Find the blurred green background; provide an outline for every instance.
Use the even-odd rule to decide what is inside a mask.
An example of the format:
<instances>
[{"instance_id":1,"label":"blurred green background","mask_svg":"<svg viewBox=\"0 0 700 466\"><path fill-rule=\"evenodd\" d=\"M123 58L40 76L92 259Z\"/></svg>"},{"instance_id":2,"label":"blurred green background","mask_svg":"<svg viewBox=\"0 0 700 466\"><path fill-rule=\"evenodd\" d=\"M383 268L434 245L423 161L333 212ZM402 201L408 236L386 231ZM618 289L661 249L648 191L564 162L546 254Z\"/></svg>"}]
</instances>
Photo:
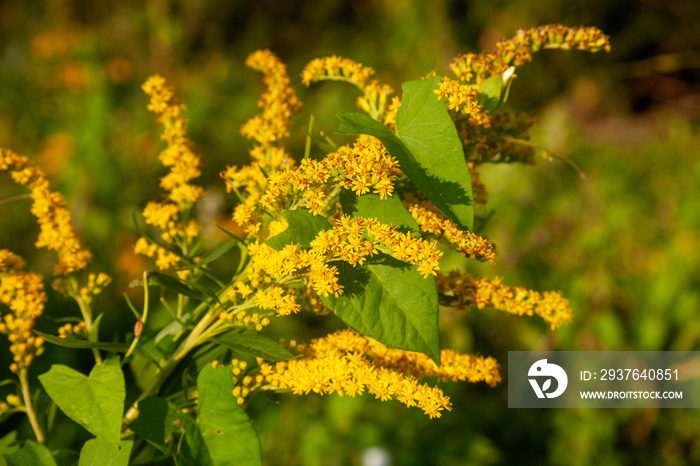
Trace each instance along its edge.
<instances>
[{"instance_id":1,"label":"blurred green background","mask_svg":"<svg viewBox=\"0 0 700 466\"><path fill-rule=\"evenodd\" d=\"M96 255L91 269L107 272L116 279L98 305L113 332L102 338L122 337L135 323L120 295L148 264L129 252L136 238L131 219L132 211L161 196L155 180L165 172L158 164L159 130L139 87L150 74L160 73L172 83L188 109L190 134L202 158L207 200L202 211L203 220L225 222L233 203L226 198L217 173L227 166L247 161L247 143L238 133L239 126L256 113L261 76L243 66L246 55L259 48L271 48L285 63L304 107L287 146L300 159L305 139L303 127L313 112L318 129L333 134L336 111L353 111L355 94L341 83L326 83L303 89L298 77L305 63L316 57L338 53L375 68L379 79L399 89L402 81L417 79L433 69L443 73L456 53L492 49L496 40L513 35L515 29L554 22L599 27L611 37L612 53L539 52L533 62L518 70L507 109L535 113L534 142L575 161L587 175L582 181L568 165L543 159L535 166L487 166L481 174L491 194L486 212L495 211L483 233L498 245L497 265L464 263L456 264L476 274L504 276L506 283L541 290L562 290L576 313L572 323L552 332L541 322L486 310L460 315L444 314L443 346L497 357L506 370L507 350L700 350L700 135L700 3L691 0L497 1L322 0L317 2L247 1L6 1L0 2L0 145L37 160L69 202L77 229ZM508 410L506 383L494 389L478 385L444 385L455 407L439 420L430 420L417 410L366 398L300 397L255 398L249 410L261 437L266 465L373 465L368 457L391 459L395 465L566 464L700 464L700 412L696 410ZM50 272L51 256L32 252L36 229L27 201L0 205L0 245L26 256L34 270ZM317 336L338 323L303 317L269 332L273 336ZM33 367L34 377L54 363L78 363L90 356L52 347ZM39 328L52 331L57 317L78 314L71 304L54 294ZM48 443L51 448L75 447L86 434L66 421L62 434ZM19 428L29 436L25 421L17 414L0 429ZM20 193L3 177L0 200ZM2 372L9 365L3 349Z\"/></svg>"}]
</instances>

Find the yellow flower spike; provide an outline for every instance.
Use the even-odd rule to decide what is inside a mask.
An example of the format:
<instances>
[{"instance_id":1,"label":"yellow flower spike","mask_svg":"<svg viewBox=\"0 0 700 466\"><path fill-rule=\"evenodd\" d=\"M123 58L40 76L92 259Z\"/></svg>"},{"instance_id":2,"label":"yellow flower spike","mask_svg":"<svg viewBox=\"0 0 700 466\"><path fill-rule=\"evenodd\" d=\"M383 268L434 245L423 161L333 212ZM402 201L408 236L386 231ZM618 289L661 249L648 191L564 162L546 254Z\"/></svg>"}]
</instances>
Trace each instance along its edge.
<instances>
[{"instance_id":1,"label":"yellow flower spike","mask_svg":"<svg viewBox=\"0 0 700 466\"><path fill-rule=\"evenodd\" d=\"M482 261L488 261L493 263L495 259L495 246L487 240L473 233L459 229L455 224L446 219L442 219L436 214L416 204L408 206L409 211L420 227L421 231L432 234L439 238L443 237L450 245L464 256Z\"/></svg>"},{"instance_id":2,"label":"yellow flower spike","mask_svg":"<svg viewBox=\"0 0 700 466\"><path fill-rule=\"evenodd\" d=\"M397 399L408 406L418 406L431 418L440 416L442 411L451 409L449 398L444 395L441 390L418 382L419 378L429 376L452 380L476 382L481 381L494 385L501 380L495 359L464 355L443 350L443 365L438 367L426 355L388 348L380 343L349 330L343 330L312 341L309 346L299 345L298 349L304 358L279 362L273 367L266 364L260 365L260 374L270 384L276 387L291 389L294 394L304 394L312 392L323 394L334 393L351 396L367 392L382 400Z\"/></svg>"},{"instance_id":3,"label":"yellow flower spike","mask_svg":"<svg viewBox=\"0 0 700 466\"><path fill-rule=\"evenodd\" d=\"M573 49L592 52L603 51L610 52L609 38L598 29L593 27L568 28L558 24L553 24L531 28L527 30L519 29L513 38L500 40L497 44L497 51L489 54L476 54L470 53L457 56L450 65L451 69L460 80L467 83L479 85L482 81L493 75L501 74L511 66L519 66L532 60L532 53L542 49Z\"/></svg>"},{"instance_id":4,"label":"yellow flower spike","mask_svg":"<svg viewBox=\"0 0 700 466\"><path fill-rule=\"evenodd\" d=\"M368 80L374 73L373 69L349 59L333 55L333 56L315 59L308 63L301 74L303 84L308 86L312 83L327 80L345 81L358 87L364 94L357 99L357 106L375 119L380 121L385 112L387 99L394 91L390 86L381 84L376 80Z\"/></svg>"},{"instance_id":5,"label":"yellow flower spike","mask_svg":"<svg viewBox=\"0 0 700 466\"><path fill-rule=\"evenodd\" d=\"M22 271L25 264L21 257L7 250L0 250L0 302L8 308L10 312L5 314L0 329L0 333L7 335L10 344L10 351L13 355L13 362L10 366L11 371L18 373L26 369L31 363L36 355L40 355L43 351L44 339L35 337L31 330L34 326L35 319L42 315L46 298L42 277L36 273Z\"/></svg>"},{"instance_id":6,"label":"yellow flower spike","mask_svg":"<svg viewBox=\"0 0 700 466\"><path fill-rule=\"evenodd\" d=\"M254 139L264 146L277 141L282 138L289 136L288 127L293 116L299 112L301 104L297 98L294 91L289 85L290 81L284 64L270 50L259 50L249 55L246 61L246 66L263 73L266 90L258 102L258 106L263 108L263 113L249 120L241 127L241 134L248 139ZM278 151L272 151L268 153L259 146L254 148L257 157L269 163L275 158L281 163L285 157Z\"/></svg>"},{"instance_id":7,"label":"yellow flower spike","mask_svg":"<svg viewBox=\"0 0 700 466\"><path fill-rule=\"evenodd\" d=\"M44 248L54 251L58 254L58 261L54 268L54 275L66 275L85 268L92 256L90 252L82 246L70 223L71 217L64 199L60 193L51 191L51 187L43 171L33 165L26 157L20 156L8 150L0 150L0 172L9 171L14 181L25 186L31 190L30 197L33 201L31 212L37 219L40 228L40 232L35 244L36 248Z\"/></svg>"},{"instance_id":8,"label":"yellow flower spike","mask_svg":"<svg viewBox=\"0 0 700 466\"><path fill-rule=\"evenodd\" d=\"M439 99L445 101L449 109L459 112L468 116L470 124L474 126L483 126L488 127L491 125L490 118L478 102L478 93L469 85L463 84L445 77L443 77L439 89L434 91L438 96Z\"/></svg>"},{"instance_id":9,"label":"yellow flower spike","mask_svg":"<svg viewBox=\"0 0 700 466\"><path fill-rule=\"evenodd\" d=\"M200 158L192 150L193 144L188 138L186 121L182 115L185 106L176 102L172 89L162 76L156 75L149 78L141 88L150 97L149 110L160 114L159 121L163 126L163 133L161 137L168 145L160 152L159 159L164 166L170 168L170 172L160 180L160 186L168 192L168 200L161 202L149 202L143 212L145 222L161 230L161 239L170 244L180 244L179 240L189 240L198 235L201 227L195 221L182 218L182 210L186 211L197 201L202 198L204 193L201 187L190 184L191 180L200 176ZM180 258L175 254L149 242L141 237L134 247L134 252L151 257L157 256L156 265L161 270L171 269L180 262ZM178 275L185 276L189 273L182 272Z\"/></svg>"},{"instance_id":10,"label":"yellow flower spike","mask_svg":"<svg viewBox=\"0 0 700 466\"><path fill-rule=\"evenodd\" d=\"M516 315L539 316L549 324L552 330L563 324L571 321L573 313L569 305L569 301L558 292L547 292L541 293L520 287L512 287L502 284L502 279L498 277L491 280L476 277L457 271L453 271L446 275L438 275L436 283L440 294L451 296L456 299L455 306L462 309L472 306L482 309L490 306Z\"/></svg>"},{"instance_id":11,"label":"yellow flower spike","mask_svg":"<svg viewBox=\"0 0 700 466\"><path fill-rule=\"evenodd\" d=\"M308 63L301 74L303 84L307 86L314 82L325 80L344 80L352 83L364 90L365 82L374 74L374 70L350 59L333 55L333 56L315 59Z\"/></svg>"}]
</instances>

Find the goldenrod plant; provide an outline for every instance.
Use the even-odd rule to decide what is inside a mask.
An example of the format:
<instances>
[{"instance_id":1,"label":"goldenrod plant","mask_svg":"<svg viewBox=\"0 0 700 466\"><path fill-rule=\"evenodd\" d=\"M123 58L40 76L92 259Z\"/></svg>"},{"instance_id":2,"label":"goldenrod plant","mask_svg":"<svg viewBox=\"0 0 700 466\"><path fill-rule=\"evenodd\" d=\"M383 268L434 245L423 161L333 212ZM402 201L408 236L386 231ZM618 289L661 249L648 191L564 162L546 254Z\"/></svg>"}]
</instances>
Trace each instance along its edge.
<instances>
[{"instance_id":1,"label":"goldenrod plant","mask_svg":"<svg viewBox=\"0 0 700 466\"><path fill-rule=\"evenodd\" d=\"M541 49L609 51L608 38L599 29L552 25L519 31L512 39L500 41L494 53L460 55L449 65L456 78L432 74L403 84L401 97L391 87L372 78L374 69L336 55L311 61L300 74L306 87L321 81L342 81L360 89L357 104L363 113L339 113L338 134L355 135L354 141L342 146L314 131L312 118L306 130L306 152L291 155L283 144L301 107L284 64L268 49L252 53L245 64L264 75L265 91L258 102L261 112L242 126L241 135L250 141L250 164L223 168L220 175L233 202L229 227L217 225L229 240L213 247L203 236L196 209L207 194L198 184L201 160L187 132L186 109L164 78L155 74L142 86L163 129L160 162L170 171L160 179L164 199L149 202L133 219L140 235L133 251L154 259L154 266L131 284L144 290L143 309L134 308L134 332L118 342L104 337L96 299L111 279L103 273L86 271L92 256L74 230L65 200L30 160L5 149L0 154L0 170L28 189L40 230L36 246L57 252L52 288L76 301L80 319L60 326L57 336L36 331L34 322L50 309L42 275L26 270L25 260L10 250L0 250L0 300L4 306L0 331L10 339L18 390L0 404L1 416L24 411L36 437L4 457L8 464L57 464L44 444L54 432L48 401L94 436L78 452L80 464L120 464L173 461L177 464L262 464L259 440L245 406L260 393L329 394L352 397L367 394L383 401L396 400L435 419L451 409L451 401L434 382L443 381L499 384L502 380L498 362L493 357L458 353L440 346L439 309L449 307L461 310L491 308L517 315L538 316L554 329L573 318L569 303L559 292L539 292L440 267L445 250L452 249L469 260L497 262L496 247L478 232L474 209L487 203L486 191L477 174L482 163L532 161L539 149L528 142L529 116L503 112L517 69ZM283 342L266 336L265 328L301 312L337 316L347 327L318 338L290 334ZM68 366L56 364L38 377L41 387L30 387L28 373L35 358L52 345L92 351L95 364L88 377ZM169 316L168 322L148 320L156 311ZM125 372L135 383L127 390Z\"/></svg>"}]
</instances>

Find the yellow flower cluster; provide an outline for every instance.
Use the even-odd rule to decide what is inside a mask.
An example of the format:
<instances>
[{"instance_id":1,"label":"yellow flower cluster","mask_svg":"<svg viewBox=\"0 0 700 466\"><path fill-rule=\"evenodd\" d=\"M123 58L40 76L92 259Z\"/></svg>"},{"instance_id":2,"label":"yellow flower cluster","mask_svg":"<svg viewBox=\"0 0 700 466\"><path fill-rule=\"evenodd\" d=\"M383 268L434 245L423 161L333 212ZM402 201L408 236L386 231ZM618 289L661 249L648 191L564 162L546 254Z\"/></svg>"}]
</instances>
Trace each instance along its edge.
<instances>
[{"instance_id":1,"label":"yellow flower cluster","mask_svg":"<svg viewBox=\"0 0 700 466\"><path fill-rule=\"evenodd\" d=\"M401 104L401 99L398 97L393 97L388 107L387 108L383 118L383 124L393 131L396 132L396 121L398 110Z\"/></svg>"},{"instance_id":2,"label":"yellow flower cluster","mask_svg":"<svg viewBox=\"0 0 700 466\"><path fill-rule=\"evenodd\" d=\"M23 410L23 405L22 401L20 397L14 394L9 394L4 401L0 402L0 416L3 416L12 412Z\"/></svg>"},{"instance_id":3,"label":"yellow flower cluster","mask_svg":"<svg viewBox=\"0 0 700 466\"><path fill-rule=\"evenodd\" d=\"M417 269L423 276L436 275L442 255L435 242L430 242L415 238L409 233L402 233L392 226L381 224L378 220L340 216L332 229L321 231L311 243L311 247L307 250L293 244L288 245L278 251L265 244L255 243L249 247L249 253L253 258L249 280L252 288L289 278L303 277L306 285L320 296L337 295L342 292L342 287L338 282L338 268L328 264L333 261L341 260L353 265L362 265L368 257L382 251L398 259L418 266ZM275 309L280 316L298 312L299 305L291 291L285 293L281 287L274 286L265 290L259 290L256 295L258 304L265 309Z\"/></svg>"},{"instance_id":4,"label":"yellow flower cluster","mask_svg":"<svg viewBox=\"0 0 700 466\"><path fill-rule=\"evenodd\" d=\"M82 246L70 222L71 216L64 199L58 192L51 191L51 187L42 170L31 164L27 158L16 154L8 150L0 150L0 172L11 170L11 175L14 181L31 189L30 197L33 201L31 212L38 220L40 231L35 247L56 251L58 255L58 261L54 268L54 275L65 275L85 268L92 256L90 252Z\"/></svg>"},{"instance_id":5,"label":"yellow flower cluster","mask_svg":"<svg viewBox=\"0 0 700 466\"><path fill-rule=\"evenodd\" d=\"M246 307L252 301L246 299L254 292L249 284L239 280L235 285L229 288L227 292L227 297L231 303L234 303L234 307L226 311L222 311L219 315L219 319L228 322L235 322L238 326L242 326L246 328L254 329L259 332L265 327L270 324L270 319L263 314L249 309L240 309ZM270 296L262 297L263 301L267 299L269 304ZM275 306L269 306L264 309L275 309ZM252 298L258 298L256 293ZM238 299L239 295L241 299Z\"/></svg>"},{"instance_id":6,"label":"yellow flower cluster","mask_svg":"<svg viewBox=\"0 0 700 466\"><path fill-rule=\"evenodd\" d=\"M258 102L259 106L263 108L263 113L251 119L242 126L241 133L249 139L255 139L257 143L250 150L252 160L251 164L242 167L230 166L219 175L225 180L227 192L234 192L242 202L238 205L234 214L234 219L238 225L243 227L245 235L259 235L262 226L257 213L259 201L269 184L268 176L277 172L294 166L295 160L283 149L272 144L289 135L288 128L291 119L299 110L301 105L289 83L286 67L277 57L268 50L261 50L255 52L248 57L246 64L253 69L263 72L266 91Z\"/></svg>"},{"instance_id":7,"label":"yellow flower cluster","mask_svg":"<svg viewBox=\"0 0 700 466\"><path fill-rule=\"evenodd\" d=\"M237 399L237 404L242 405L245 401L245 397L249 395L251 391L259 387L265 379L259 374L254 378L249 375L245 375L247 364L245 361L241 361L237 359L232 359L232 367L234 389L232 393Z\"/></svg>"},{"instance_id":8,"label":"yellow flower cluster","mask_svg":"<svg viewBox=\"0 0 700 466\"><path fill-rule=\"evenodd\" d=\"M450 109L468 116L470 125L490 127L490 117L478 103L477 92L468 84L464 84L446 77L442 77L440 87L434 92L439 95L439 99L445 101Z\"/></svg>"},{"instance_id":9,"label":"yellow flower cluster","mask_svg":"<svg viewBox=\"0 0 700 466\"><path fill-rule=\"evenodd\" d=\"M362 350L368 345L368 339L349 330L344 330L312 341L308 346L300 345L296 348L305 357L276 363L274 366L264 363L260 364L260 373L268 384L278 388L291 389L294 394L318 393L322 395L335 393L352 397L368 392L384 402L395 398L409 407L415 406L420 408L432 418L440 417L442 411L451 409L449 398L438 388L421 383L413 376L391 368L388 364L384 366L375 364ZM375 348L381 344L374 342Z\"/></svg>"},{"instance_id":10,"label":"yellow flower cluster","mask_svg":"<svg viewBox=\"0 0 700 466\"><path fill-rule=\"evenodd\" d=\"M58 328L58 333L60 338L72 338L79 337L77 338L87 339L87 331L85 322L83 320L77 324L68 323Z\"/></svg>"},{"instance_id":11,"label":"yellow flower cluster","mask_svg":"<svg viewBox=\"0 0 700 466\"><path fill-rule=\"evenodd\" d=\"M163 165L170 168L170 172L161 179L160 186L168 192L168 200L161 202L149 202L143 212L144 222L161 230L161 238L167 244L176 246L185 251L190 240L198 235L201 227L195 220L186 218L192 205L204 195L202 187L190 184L191 180L200 176L200 158L192 150L193 143L188 139L185 119L182 115L185 106L175 101L172 89L161 76L156 75L149 78L142 87L150 99L148 109L160 115L159 120L163 125L164 131L161 138L168 144L160 154L159 159ZM166 270L175 266L181 259L171 251L152 243L145 238L139 238L134 247L135 253L157 258L155 263L159 269Z\"/></svg>"},{"instance_id":12,"label":"yellow flower cluster","mask_svg":"<svg viewBox=\"0 0 700 466\"><path fill-rule=\"evenodd\" d=\"M357 99L357 106L377 120L381 120L387 108L387 99L395 90L386 84L381 84L376 80L369 79L374 73L373 69L349 59L333 55L333 56L315 59L308 63L302 72L302 83L308 86L312 83L327 80L336 80L349 82L358 87L364 93Z\"/></svg>"},{"instance_id":13,"label":"yellow flower cluster","mask_svg":"<svg viewBox=\"0 0 700 466\"><path fill-rule=\"evenodd\" d=\"M269 50L259 50L249 55L245 65L264 74L264 83L267 89L258 102L258 106L263 109L263 113L249 120L241 127L241 134L248 139L255 139L259 144L267 145L289 135L288 128L291 119L300 109L301 103L297 98L294 91L290 86L290 81L284 64Z\"/></svg>"},{"instance_id":14,"label":"yellow flower cluster","mask_svg":"<svg viewBox=\"0 0 700 466\"><path fill-rule=\"evenodd\" d=\"M174 253L166 249L161 247L156 244L151 243L144 237L138 239L134 247L134 252L137 254L141 254L151 258L156 257L156 266L161 270L167 270L173 268L180 261L180 257Z\"/></svg>"},{"instance_id":15,"label":"yellow flower cluster","mask_svg":"<svg viewBox=\"0 0 700 466\"><path fill-rule=\"evenodd\" d=\"M250 246L249 253L253 257L250 278L250 285L254 288L258 288L261 284L265 284L280 280L286 277L304 276L307 286L312 287L317 294L324 296L331 294L338 295L342 290L342 286L338 284L337 271L336 266L329 266L326 259L313 250L308 251L295 245L288 245L278 252L265 244L255 244ZM274 287L266 291L258 291L256 297L261 298L267 309L276 309L279 315L286 315L297 312L299 306L292 295L283 295L280 287Z\"/></svg>"},{"instance_id":16,"label":"yellow flower cluster","mask_svg":"<svg viewBox=\"0 0 700 466\"><path fill-rule=\"evenodd\" d=\"M327 80L340 80L350 82L364 89L364 87L369 79L374 73L373 69L358 63L350 59L334 55L333 56L314 59L306 65L301 74L303 84L308 86L312 83Z\"/></svg>"},{"instance_id":17,"label":"yellow flower cluster","mask_svg":"<svg viewBox=\"0 0 700 466\"><path fill-rule=\"evenodd\" d=\"M330 315L332 311L324 305L322 301L312 288L303 284L299 291L298 301L304 304L304 308L320 316Z\"/></svg>"},{"instance_id":18,"label":"yellow flower cluster","mask_svg":"<svg viewBox=\"0 0 700 466\"><path fill-rule=\"evenodd\" d=\"M366 256L372 256L378 249L402 261L413 264L418 266L418 270L424 278L430 275L436 275L442 255L435 242L431 242L416 238L410 233L402 233L394 227L383 224L374 219L354 218L345 215L336 221L334 228L320 232L311 243L312 251L325 255L332 260L340 259L353 265L358 264L362 265Z\"/></svg>"},{"instance_id":19,"label":"yellow flower cluster","mask_svg":"<svg viewBox=\"0 0 700 466\"><path fill-rule=\"evenodd\" d=\"M284 316L296 313L301 309L295 299L294 292L291 288L286 290L280 286L273 286L265 290L258 290L255 296L259 307L269 310L275 310L278 316Z\"/></svg>"},{"instance_id":20,"label":"yellow flower cluster","mask_svg":"<svg viewBox=\"0 0 700 466\"><path fill-rule=\"evenodd\" d=\"M68 279L58 278L52 283L52 287L61 294L67 297L80 297L85 303L89 304L93 297L99 295L103 291L104 287L111 283L111 277L103 273L95 274L91 272L88 276L88 280L86 285L80 286L76 279Z\"/></svg>"},{"instance_id":21,"label":"yellow flower cluster","mask_svg":"<svg viewBox=\"0 0 700 466\"><path fill-rule=\"evenodd\" d=\"M464 256L481 261L488 261L493 263L495 258L494 245L487 240L473 233L459 229L457 225L445 219L441 219L438 215L425 208L417 204L413 204L407 208L420 227L421 231L432 234L439 238L444 238L447 242Z\"/></svg>"},{"instance_id":22,"label":"yellow flower cluster","mask_svg":"<svg viewBox=\"0 0 700 466\"><path fill-rule=\"evenodd\" d=\"M351 146L344 146L320 160L304 159L298 166L268 173L267 177L258 167L245 167L239 170L235 167L230 167L220 175L226 180L227 191L239 191L239 187L244 187L246 196L244 201L235 208L233 216L234 221L243 228L246 234L255 235L261 231L260 216L263 208L276 217L281 213L292 208L305 207L315 214L321 213L333 198L332 194L339 187L349 189L359 195L365 194L371 191L378 194L383 199L392 194L399 171L398 164L388 153L379 140L369 136L362 136Z\"/></svg>"},{"instance_id":23,"label":"yellow flower cluster","mask_svg":"<svg viewBox=\"0 0 700 466\"><path fill-rule=\"evenodd\" d=\"M536 27L527 30L519 29L513 38L497 42L497 51L492 53L476 54L470 53L457 56L450 65L451 69L462 82L479 84L490 76L502 73L511 66L520 66L525 63L531 61L532 53L542 49L560 49L565 50L574 49L592 52L603 50L610 51L609 38L600 30L593 27L585 27L569 28L556 24Z\"/></svg>"},{"instance_id":24,"label":"yellow flower cluster","mask_svg":"<svg viewBox=\"0 0 700 466\"><path fill-rule=\"evenodd\" d=\"M26 369L31 363L35 357L43 354L43 338L35 336L32 330L35 321L43 312L46 297L41 276L35 273L23 271L24 261L18 256L7 250L2 249L0 253L0 302L8 307L11 312L4 315L0 325L0 333L7 335L10 342L10 350L13 355L13 361L10 366L11 371L17 373Z\"/></svg>"},{"instance_id":25,"label":"yellow flower cluster","mask_svg":"<svg viewBox=\"0 0 700 466\"><path fill-rule=\"evenodd\" d=\"M186 121L181 113L186 109L184 105L175 102L172 89L161 75L154 75L143 84L142 89L150 98L148 109L155 113L160 114L159 122L163 124L164 130L161 138L167 142L166 148L159 154L159 159L164 166L171 167L169 173L161 179L160 186L169 192L169 199L175 203L192 204L203 196L203 188L189 184L192 179L199 177L201 173L199 169L200 161L199 156L192 151L192 142L187 138Z\"/></svg>"},{"instance_id":26,"label":"yellow flower cluster","mask_svg":"<svg viewBox=\"0 0 700 466\"><path fill-rule=\"evenodd\" d=\"M362 136L351 146L344 146L320 160L304 159L299 167L271 174L268 181L268 188L260 200L260 206L281 209L289 207L289 200L298 201L300 206L306 207L316 214L324 207L329 199L328 192L331 188L338 186L351 190L358 195L366 194L371 191L378 194L383 199L390 195L394 188L393 182L398 176L399 169L396 161L391 157L378 139L368 136Z\"/></svg>"},{"instance_id":27,"label":"yellow flower cluster","mask_svg":"<svg viewBox=\"0 0 700 466\"><path fill-rule=\"evenodd\" d=\"M471 306L475 306L480 309L488 306L517 315L537 315L547 322L553 330L563 324L571 321L573 313L569 305L569 301L559 292L547 292L541 293L521 287L511 287L503 284L501 278L497 277L492 280L476 277L456 271L452 271L447 276L439 274L437 278L438 293L456 298L455 306L464 309Z\"/></svg>"},{"instance_id":28,"label":"yellow flower cluster","mask_svg":"<svg viewBox=\"0 0 700 466\"><path fill-rule=\"evenodd\" d=\"M439 366L425 354L387 347L374 339L360 335L350 330L342 330L327 337L337 349L345 353L358 352L362 354L376 366L388 368L403 373L411 374L418 379L425 377L436 377L443 381L467 381L471 383L484 382L493 387L502 380L499 371L499 366L495 358L462 354L449 350L441 350L441 365Z\"/></svg>"}]
</instances>

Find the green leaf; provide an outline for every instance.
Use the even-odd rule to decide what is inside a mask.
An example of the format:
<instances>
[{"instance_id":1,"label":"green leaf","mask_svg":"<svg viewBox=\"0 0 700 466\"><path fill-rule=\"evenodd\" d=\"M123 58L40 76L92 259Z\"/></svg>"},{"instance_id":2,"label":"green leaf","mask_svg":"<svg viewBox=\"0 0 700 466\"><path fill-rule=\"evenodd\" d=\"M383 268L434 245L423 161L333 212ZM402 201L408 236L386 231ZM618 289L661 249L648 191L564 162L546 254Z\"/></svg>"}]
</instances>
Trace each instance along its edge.
<instances>
[{"instance_id":1,"label":"green leaf","mask_svg":"<svg viewBox=\"0 0 700 466\"><path fill-rule=\"evenodd\" d=\"M96 436L108 441L115 445L119 445L121 422L125 397L125 386L124 377L120 367L119 358L111 358L95 366L88 377L66 366L60 365L53 365L49 371L39 376L40 381L48 394L60 409L70 418Z\"/></svg>"},{"instance_id":2,"label":"green leaf","mask_svg":"<svg viewBox=\"0 0 700 466\"><path fill-rule=\"evenodd\" d=\"M16 443L17 439L17 431L11 431L1 438L0 439L0 457L9 455L13 453L19 449L19 447Z\"/></svg>"},{"instance_id":3,"label":"green leaf","mask_svg":"<svg viewBox=\"0 0 700 466\"><path fill-rule=\"evenodd\" d=\"M485 111L492 111L498 108L501 98L502 82L501 75L497 74L490 77L481 83L478 92L478 103Z\"/></svg>"},{"instance_id":4,"label":"green leaf","mask_svg":"<svg viewBox=\"0 0 700 466\"><path fill-rule=\"evenodd\" d=\"M86 442L81 450L79 459L78 466L90 466L94 465L107 466L128 466L130 453L134 443L133 441L122 441L120 445L115 445L107 441L100 438L95 438Z\"/></svg>"},{"instance_id":5,"label":"green leaf","mask_svg":"<svg viewBox=\"0 0 700 466\"><path fill-rule=\"evenodd\" d=\"M155 271L149 272L149 285L161 286L172 290L181 295L187 296L202 301L206 299L200 292L190 287L180 280L168 275Z\"/></svg>"},{"instance_id":6,"label":"green leaf","mask_svg":"<svg viewBox=\"0 0 700 466\"><path fill-rule=\"evenodd\" d=\"M235 242L227 242L220 246L207 256L199 262L193 264L189 266L177 270L187 270L200 268L216 260L222 256L235 247L239 246L239 243Z\"/></svg>"},{"instance_id":7,"label":"green leaf","mask_svg":"<svg viewBox=\"0 0 700 466\"><path fill-rule=\"evenodd\" d=\"M439 76L428 79L408 82L402 85L404 92L401 106L397 114L397 134L425 170L432 184L431 195L426 192L424 187L417 185L420 190L453 222L471 231L473 227L473 204L471 188L471 177L466 163L463 146L444 102L438 100L434 91L439 88Z\"/></svg>"},{"instance_id":8,"label":"green leaf","mask_svg":"<svg viewBox=\"0 0 700 466\"><path fill-rule=\"evenodd\" d=\"M184 420L183 428L184 432L183 439L179 446L178 452L175 456L175 464L178 466L216 466L211 457L198 427L195 422L191 417L187 416Z\"/></svg>"},{"instance_id":9,"label":"green leaf","mask_svg":"<svg viewBox=\"0 0 700 466\"><path fill-rule=\"evenodd\" d=\"M322 215L314 215L306 209L298 209L284 212L282 216L288 223L287 229L280 233L268 239L265 243L276 250L280 250L285 246L289 244L297 244L307 248L319 232L333 227Z\"/></svg>"},{"instance_id":10,"label":"green leaf","mask_svg":"<svg viewBox=\"0 0 700 466\"><path fill-rule=\"evenodd\" d=\"M181 295L191 297L200 301L206 301L208 297L216 301L223 309L223 305L216 294L208 288L197 284L189 285L177 278L155 271L151 271L149 274L149 284L160 286L171 289Z\"/></svg>"},{"instance_id":11,"label":"green leaf","mask_svg":"<svg viewBox=\"0 0 700 466\"><path fill-rule=\"evenodd\" d=\"M199 397L196 423L206 446L212 465L261 465L261 449L257 434L245 412L232 394L233 387L231 367L224 367L216 369L209 364L198 375L197 386Z\"/></svg>"},{"instance_id":12,"label":"green leaf","mask_svg":"<svg viewBox=\"0 0 700 466\"><path fill-rule=\"evenodd\" d=\"M360 333L373 338L390 347L411 351L423 352L440 365L437 288L433 277L422 278L416 266L406 264L385 254L378 254L362 266L354 267L344 262L335 263L339 270L339 282L344 288L343 293L337 297L329 296L322 298L325 305L334 310L337 315L351 327Z\"/></svg>"},{"instance_id":13,"label":"green leaf","mask_svg":"<svg viewBox=\"0 0 700 466\"><path fill-rule=\"evenodd\" d=\"M294 358L295 356L272 339L263 336L258 334L228 333L215 338L214 341L232 349L248 353L266 360L275 361L280 361Z\"/></svg>"},{"instance_id":14,"label":"green leaf","mask_svg":"<svg viewBox=\"0 0 700 466\"><path fill-rule=\"evenodd\" d=\"M125 353L129 350L129 345L121 343L111 342L94 342L73 338L62 338L32 329L32 330L36 335L41 337L48 342L59 346L80 349L98 349L106 351L111 351ZM136 347L133 351L144 357L147 357L157 362L151 355Z\"/></svg>"},{"instance_id":15,"label":"green leaf","mask_svg":"<svg viewBox=\"0 0 700 466\"><path fill-rule=\"evenodd\" d=\"M215 225L218 229L224 233L232 239L242 245L245 246L245 241L234 234L223 228L219 225L215 223Z\"/></svg>"},{"instance_id":16,"label":"green leaf","mask_svg":"<svg viewBox=\"0 0 700 466\"><path fill-rule=\"evenodd\" d=\"M450 162L453 156L441 161L441 154L430 149L435 141L430 141L431 147L411 139L420 127L418 121L413 121L409 127L407 140L401 139L385 126L366 115L359 113L339 113L340 125L336 133L345 134L368 134L378 138L392 156L396 158L405 174L430 201L453 222L467 229L471 228L473 221L473 213L471 191L471 180L462 151L461 156L462 169ZM450 118L449 123L461 151L461 143L457 137L456 130ZM415 154L409 144L420 150ZM446 107L438 101L443 107L446 116L449 120ZM401 114L405 104L403 104L398 113ZM431 122L422 126L430 126Z\"/></svg>"},{"instance_id":17,"label":"green leaf","mask_svg":"<svg viewBox=\"0 0 700 466\"><path fill-rule=\"evenodd\" d=\"M148 397L139 402L139 417L128 427L134 432L164 453L167 454L170 450L169 444L171 439L171 435L175 427L175 422L185 417L176 406L161 398L155 397Z\"/></svg>"},{"instance_id":18,"label":"green leaf","mask_svg":"<svg viewBox=\"0 0 700 466\"><path fill-rule=\"evenodd\" d=\"M34 466L56 466L56 463L48 449L44 446L32 440L27 440L21 449L4 458L9 466L25 466L29 465Z\"/></svg>"},{"instance_id":19,"label":"green leaf","mask_svg":"<svg viewBox=\"0 0 700 466\"><path fill-rule=\"evenodd\" d=\"M342 189L339 198L344 213L355 217L370 218L374 218L384 224L392 225L403 232L410 232L417 238L421 237L419 225L403 205L397 194L382 200L378 194L366 194L361 196L357 196L350 190Z\"/></svg>"}]
</instances>

